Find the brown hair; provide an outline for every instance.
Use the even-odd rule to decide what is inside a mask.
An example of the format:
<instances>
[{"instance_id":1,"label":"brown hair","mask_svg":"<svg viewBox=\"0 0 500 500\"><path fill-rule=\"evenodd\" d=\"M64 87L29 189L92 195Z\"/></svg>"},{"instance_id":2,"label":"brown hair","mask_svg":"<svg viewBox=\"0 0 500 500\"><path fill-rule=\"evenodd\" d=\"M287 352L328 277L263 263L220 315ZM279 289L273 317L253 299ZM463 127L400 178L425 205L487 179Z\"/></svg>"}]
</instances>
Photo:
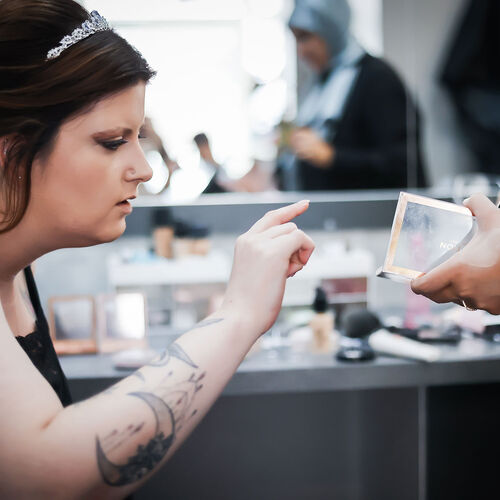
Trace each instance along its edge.
<instances>
[{"instance_id":1,"label":"brown hair","mask_svg":"<svg viewBox=\"0 0 500 500\"><path fill-rule=\"evenodd\" d=\"M7 138L5 154L3 141L0 141L0 191L3 195L3 210L0 214L0 234L14 228L25 214L30 199L31 177L31 166L36 156L48 151L62 123L80 112L84 111L103 98L142 81L147 82L155 75L142 55L112 30L99 32L69 47L56 59L46 61L47 51L59 45L60 40L82 24L89 16L88 12L74 0L0 0L0 138Z\"/></svg>"}]
</instances>

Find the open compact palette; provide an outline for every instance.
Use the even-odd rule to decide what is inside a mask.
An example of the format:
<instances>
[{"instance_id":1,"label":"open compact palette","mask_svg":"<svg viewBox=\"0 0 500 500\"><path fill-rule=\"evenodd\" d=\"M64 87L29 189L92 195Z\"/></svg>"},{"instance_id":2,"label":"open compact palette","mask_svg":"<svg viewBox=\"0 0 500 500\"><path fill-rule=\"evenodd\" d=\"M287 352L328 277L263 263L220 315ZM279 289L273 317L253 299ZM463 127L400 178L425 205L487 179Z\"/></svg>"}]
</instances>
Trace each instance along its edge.
<instances>
[{"instance_id":1,"label":"open compact palette","mask_svg":"<svg viewBox=\"0 0 500 500\"><path fill-rule=\"evenodd\" d=\"M377 276L391 279L400 282L407 282L434 268L448 259L463 248L474 236L477 227L475 219L469 209L455 204L422 196L401 192L399 198L393 222L390 240L384 264L377 272Z\"/></svg>"}]
</instances>

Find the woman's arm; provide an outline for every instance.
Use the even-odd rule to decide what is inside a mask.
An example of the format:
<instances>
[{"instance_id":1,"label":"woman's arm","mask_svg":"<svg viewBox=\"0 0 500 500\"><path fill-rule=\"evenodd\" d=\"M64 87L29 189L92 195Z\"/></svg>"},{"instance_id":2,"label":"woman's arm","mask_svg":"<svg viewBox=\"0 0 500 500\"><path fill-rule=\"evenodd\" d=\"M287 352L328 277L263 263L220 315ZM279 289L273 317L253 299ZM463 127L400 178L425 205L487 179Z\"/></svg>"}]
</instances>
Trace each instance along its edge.
<instances>
[{"instance_id":1,"label":"woman's arm","mask_svg":"<svg viewBox=\"0 0 500 500\"><path fill-rule=\"evenodd\" d=\"M182 336L155 360L106 391L81 403L63 409L49 385L38 373L10 333L5 320L0 322L0 364L3 376L0 380L0 497L5 498L121 498L137 488L171 456L208 410L220 393L255 340L273 324L280 309L286 279L304 266L315 247L311 240L288 221L306 210L307 204L297 204L270 213L254 225L250 231L238 239L232 273L223 305L219 311Z\"/></svg>"}]
</instances>

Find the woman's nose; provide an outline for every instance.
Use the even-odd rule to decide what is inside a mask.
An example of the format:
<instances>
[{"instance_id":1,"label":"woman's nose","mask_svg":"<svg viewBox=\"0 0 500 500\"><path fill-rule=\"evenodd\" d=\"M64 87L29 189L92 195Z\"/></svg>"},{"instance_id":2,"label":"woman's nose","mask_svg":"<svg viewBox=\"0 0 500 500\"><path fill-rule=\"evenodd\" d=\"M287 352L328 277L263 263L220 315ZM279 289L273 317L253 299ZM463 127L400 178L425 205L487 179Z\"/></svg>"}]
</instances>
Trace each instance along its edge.
<instances>
[{"instance_id":1,"label":"woman's nose","mask_svg":"<svg viewBox=\"0 0 500 500\"><path fill-rule=\"evenodd\" d=\"M153 176L153 171L146 159L142 149L135 156L126 172L126 179L130 181L148 182Z\"/></svg>"}]
</instances>

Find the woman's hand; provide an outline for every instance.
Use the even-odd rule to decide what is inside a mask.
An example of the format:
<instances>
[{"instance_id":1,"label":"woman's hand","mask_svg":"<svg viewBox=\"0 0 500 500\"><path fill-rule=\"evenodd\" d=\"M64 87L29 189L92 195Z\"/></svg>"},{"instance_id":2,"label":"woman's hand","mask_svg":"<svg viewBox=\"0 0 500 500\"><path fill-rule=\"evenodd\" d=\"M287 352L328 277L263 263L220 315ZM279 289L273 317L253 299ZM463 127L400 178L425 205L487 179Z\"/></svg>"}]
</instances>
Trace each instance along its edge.
<instances>
[{"instance_id":1,"label":"woman's hand","mask_svg":"<svg viewBox=\"0 0 500 500\"><path fill-rule=\"evenodd\" d=\"M436 302L440 303L453 302L471 309L483 309L493 314L500 314L500 210L483 195L475 195L464 202L476 218L478 225L478 232L466 247L447 261L425 275L414 280L411 285L414 292L423 295Z\"/></svg>"},{"instance_id":2,"label":"woman's hand","mask_svg":"<svg viewBox=\"0 0 500 500\"><path fill-rule=\"evenodd\" d=\"M237 317L259 335L265 332L273 325L281 308L287 278L292 276L306 265L315 247L313 241L290 220L306 211L309 205L308 200L297 203L269 212L248 231L239 237L236 243L233 267L222 309L225 316Z\"/></svg>"},{"instance_id":3,"label":"woman's hand","mask_svg":"<svg viewBox=\"0 0 500 500\"><path fill-rule=\"evenodd\" d=\"M309 128L298 128L291 133L290 140L290 146L299 159L312 163L316 167L325 169L331 166L335 155L335 151L333 147L316 134L316 132Z\"/></svg>"}]
</instances>

